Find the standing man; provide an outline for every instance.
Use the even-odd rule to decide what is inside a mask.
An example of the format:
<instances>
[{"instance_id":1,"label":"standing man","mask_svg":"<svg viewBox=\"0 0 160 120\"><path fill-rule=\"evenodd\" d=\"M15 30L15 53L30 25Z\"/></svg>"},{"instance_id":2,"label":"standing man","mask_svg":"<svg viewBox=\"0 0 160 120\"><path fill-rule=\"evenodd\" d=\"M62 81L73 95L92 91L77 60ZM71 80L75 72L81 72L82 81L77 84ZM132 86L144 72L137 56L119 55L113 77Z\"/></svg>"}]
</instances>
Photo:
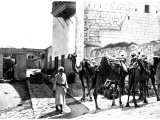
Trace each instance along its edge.
<instances>
[{"instance_id":1,"label":"standing man","mask_svg":"<svg viewBox=\"0 0 160 120\"><path fill-rule=\"evenodd\" d=\"M56 111L60 111L61 112L59 113L63 113L63 106L66 104L65 99L66 94L68 86L67 82L66 75L64 72L64 68L63 67L59 67L58 70L58 72L55 76L55 85L56 83L55 91L56 89L55 99ZM60 110L59 109L60 106Z\"/></svg>"}]
</instances>

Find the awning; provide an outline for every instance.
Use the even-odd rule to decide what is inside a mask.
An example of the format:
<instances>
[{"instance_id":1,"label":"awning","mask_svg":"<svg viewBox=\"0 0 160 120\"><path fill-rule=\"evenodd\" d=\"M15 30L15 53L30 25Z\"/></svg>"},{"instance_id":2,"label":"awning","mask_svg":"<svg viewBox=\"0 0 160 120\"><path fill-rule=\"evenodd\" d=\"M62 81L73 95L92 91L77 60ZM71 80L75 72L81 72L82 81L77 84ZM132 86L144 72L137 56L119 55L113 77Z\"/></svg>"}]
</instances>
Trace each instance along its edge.
<instances>
[{"instance_id":1,"label":"awning","mask_svg":"<svg viewBox=\"0 0 160 120\"><path fill-rule=\"evenodd\" d=\"M51 14L55 17L61 17L65 19L67 19L71 17L75 14L76 10L76 2L70 2L58 1L54 1L52 4L52 10Z\"/></svg>"}]
</instances>

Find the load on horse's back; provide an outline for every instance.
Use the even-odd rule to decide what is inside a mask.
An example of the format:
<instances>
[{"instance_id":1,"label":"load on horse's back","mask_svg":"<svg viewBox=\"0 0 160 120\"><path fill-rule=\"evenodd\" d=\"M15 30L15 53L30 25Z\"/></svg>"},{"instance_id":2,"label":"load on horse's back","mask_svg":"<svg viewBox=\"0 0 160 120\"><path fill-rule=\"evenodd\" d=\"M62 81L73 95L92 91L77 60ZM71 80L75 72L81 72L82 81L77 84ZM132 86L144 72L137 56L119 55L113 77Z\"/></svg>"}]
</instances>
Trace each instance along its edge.
<instances>
[{"instance_id":1,"label":"load on horse's back","mask_svg":"<svg viewBox=\"0 0 160 120\"><path fill-rule=\"evenodd\" d=\"M97 102L98 91L102 88L106 81L106 80L110 80L114 83L113 98L112 104L114 107L115 103L116 92L118 85L119 87L119 101L120 105L122 105L121 96L123 84L122 81L123 81L122 76L122 75L126 75L124 74L124 70L121 65L122 64L120 64L116 62L120 60L112 60L106 57L102 57L99 67L96 70L95 75L93 83L95 85L92 85L93 88L92 89L94 90L93 94L95 102L96 109L99 109Z\"/></svg>"},{"instance_id":2,"label":"load on horse's back","mask_svg":"<svg viewBox=\"0 0 160 120\"><path fill-rule=\"evenodd\" d=\"M155 81L153 71L153 67L146 59L147 57L142 55L142 57L138 57L134 54L131 54L132 57L129 71L129 79L128 86L129 84L128 97L126 107L129 107L129 99L131 92L132 89L132 94L134 102L135 107L138 107L135 97L135 89L136 89L139 82L140 86L140 93L141 91L140 95L143 95L144 103L148 103L146 98L147 92L147 84L146 84L149 79L150 78L152 82L152 84L154 88L155 92L157 96L157 100L159 100L159 97L156 90L155 85Z\"/></svg>"}]
</instances>

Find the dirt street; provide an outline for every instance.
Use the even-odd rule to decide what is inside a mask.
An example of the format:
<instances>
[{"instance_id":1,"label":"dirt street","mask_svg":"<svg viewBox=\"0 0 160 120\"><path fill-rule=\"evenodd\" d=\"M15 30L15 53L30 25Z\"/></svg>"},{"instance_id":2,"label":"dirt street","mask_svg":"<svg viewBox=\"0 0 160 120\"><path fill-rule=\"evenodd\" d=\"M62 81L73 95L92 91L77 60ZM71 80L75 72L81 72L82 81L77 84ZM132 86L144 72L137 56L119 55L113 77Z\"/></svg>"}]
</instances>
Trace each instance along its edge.
<instances>
[{"instance_id":1,"label":"dirt street","mask_svg":"<svg viewBox=\"0 0 160 120\"><path fill-rule=\"evenodd\" d=\"M73 104L68 104L71 109L73 110L72 113L62 115L62 117L54 117L53 115L53 111L52 113L48 113L44 116L41 117L44 118L48 118L57 119L61 118L80 119L113 119L111 120L118 119L159 119L160 117L160 101L158 101L153 93L153 91L150 91L152 96L148 98L147 97L148 103L149 104L145 104L141 101L137 100L137 101L140 106L139 108L135 108L133 103L132 96L130 98L130 106L132 107L125 107L127 99L127 95L122 96L123 107L119 107L118 99L116 99L116 105L118 106L111 107L112 101L105 98L101 95L98 96L98 104L101 109L102 110L95 110L95 103L93 100L92 102L86 101L84 102L80 101L81 96L77 97L73 97L82 103L89 111L85 113L83 107L76 107L80 103L76 102ZM2 83L4 84L0 84L0 90L1 100L0 102L3 106L4 104L3 109L5 108L5 110L0 110L0 119L3 118L34 118L34 114L33 110L31 106L31 102L29 98L29 94L28 94L26 85L20 83L10 84ZM83 113L84 111L84 115L82 114L79 117L76 112L77 110L79 113ZM40 99L43 100L43 98Z\"/></svg>"},{"instance_id":2,"label":"dirt street","mask_svg":"<svg viewBox=\"0 0 160 120\"><path fill-rule=\"evenodd\" d=\"M28 99L29 99L29 94L27 90L26 84L23 82L19 82L11 84L5 83L1 83L0 86L0 110L2 110L6 109L10 107L14 107L21 103L22 102Z\"/></svg>"},{"instance_id":3,"label":"dirt street","mask_svg":"<svg viewBox=\"0 0 160 120\"><path fill-rule=\"evenodd\" d=\"M6 83L1 83L0 86L0 119L3 118L33 118L33 112L31 106L30 96L28 91L27 84L23 81L19 82L17 82L12 84Z\"/></svg>"}]
</instances>

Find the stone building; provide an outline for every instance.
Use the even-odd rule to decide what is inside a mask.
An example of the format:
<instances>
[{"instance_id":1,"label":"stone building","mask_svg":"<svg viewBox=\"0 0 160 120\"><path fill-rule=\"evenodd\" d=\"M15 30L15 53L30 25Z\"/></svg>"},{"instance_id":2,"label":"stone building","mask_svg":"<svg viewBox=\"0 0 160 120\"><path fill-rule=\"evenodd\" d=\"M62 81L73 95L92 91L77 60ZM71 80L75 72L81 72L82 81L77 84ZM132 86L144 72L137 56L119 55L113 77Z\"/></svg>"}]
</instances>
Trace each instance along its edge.
<instances>
[{"instance_id":1,"label":"stone building","mask_svg":"<svg viewBox=\"0 0 160 120\"><path fill-rule=\"evenodd\" d=\"M53 67L52 60L53 53L52 55L52 46L49 46L49 47L45 49L45 54L44 67L45 70L50 69L54 68Z\"/></svg>"},{"instance_id":2,"label":"stone building","mask_svg":"<svg viewBox=\"0 0 160 120\"><path fill-rule=\"evenodd\" d=\"M81 26L84 26L84 18L83 20L84 12L84 7L83 2L80 1L76 2L58 1L54 1L52 5L52 12L51 12L53 16L53 40L52 45L53 51L52 49L53 55L53 67L64 66L66 71L68 73L72 71L72 70L70 66L71 65L70 61L66 59L68 54L71 53L75 53L75 51L78 55L78 60L77 64L84 56L84 42L84 28Z\"/></svg>"},{"instance_id":3,"label":"stone building","mask_svg":"<svg viewBox=\"0 0 160 120\"><path fill-rule=\"evenodd\" d=\"M7 48L0 48L0 78L1 80L4 76L3 75L3 58L4 54L11 54L9 55L13 54L16 55L16 63L14 67L14 76L16 80L21 80L26 78L26 57L27 53L25 49L8 48Z\"/></svg>"},{"instance_id":4,"label":"stone building","mask_svg":"<svg viewBox=\"0 0 160 120\"><path fill-rule=\"evenodd\" d=\"M67 2L67 1L63 2L57 1L52 3L53 27L53 45L52 43L53 51L53 56L54 66L57 65L57 66L61 65L61 61L65 61L65 66L69 71L69 67L70 62L66 58L68 53L73 53L75 52L78 56L78 60L77 65L83 57L94 57L96 56L91 56L91 52L95 49L99 48L111 43L126 42L134 42L138 44L148 43L151 41L156 41L160 39L160 1L156 0L144 1L135 1L127 0L123 1L113 0L108 0L90 1L86 0L86 1ZM143 49L140 50L143 52Z\"/></svg>"},{"instance_id":5,"label":"stone building","mask_svg":"<svg viewBox=\"0 0 160 120\"><path fill-rule=\"evenodd\" d=\"M41 53L45 52L44 51L44 49L34 49L26 48L27 55L27 59L26 57L27 61L26 66L27 64L26 68L29 69L41 69L43 66L41 57Z\"/></svg>"},{"instance_id":6,"label":"stone building","mask_svg":"<svg viewBox=\"0 0 160 120\"><path fill-rule=\"evenodd\" d=\"M151 41L155 41L160 39L160 1L151 0L149 1L133 1L129 0L121 1L110 0L108 1L96 1L88 2L90 1L85 1L85 11L84 17L85 21L84 30L85 30L84 35L84 40L85 42L96 41L103 47L104 46L111 43L116 43L125 41L126 42L134 42L138 44L140 44L147 43Z\"/></svg>"},{"instance_id":7,"label":"stone building","mask_svg":"<svg viewBox=\"0 0 160 120\"><path fill-rule=\"evenodd\" d=\"M0 48L0 79L3 79L4 78L4 74L3 70L4 66L3 67L4 63L4 58L8 58L4 56L6 55L10 57L15 60L14 71L14 79L17 80L22 80L26 78L26 70L29 69L41 69L43 66L41 57L40 55L45 51L42 49L37 49L21 48L22 49L14 48Z\"/></svg>"}]
</instances>

